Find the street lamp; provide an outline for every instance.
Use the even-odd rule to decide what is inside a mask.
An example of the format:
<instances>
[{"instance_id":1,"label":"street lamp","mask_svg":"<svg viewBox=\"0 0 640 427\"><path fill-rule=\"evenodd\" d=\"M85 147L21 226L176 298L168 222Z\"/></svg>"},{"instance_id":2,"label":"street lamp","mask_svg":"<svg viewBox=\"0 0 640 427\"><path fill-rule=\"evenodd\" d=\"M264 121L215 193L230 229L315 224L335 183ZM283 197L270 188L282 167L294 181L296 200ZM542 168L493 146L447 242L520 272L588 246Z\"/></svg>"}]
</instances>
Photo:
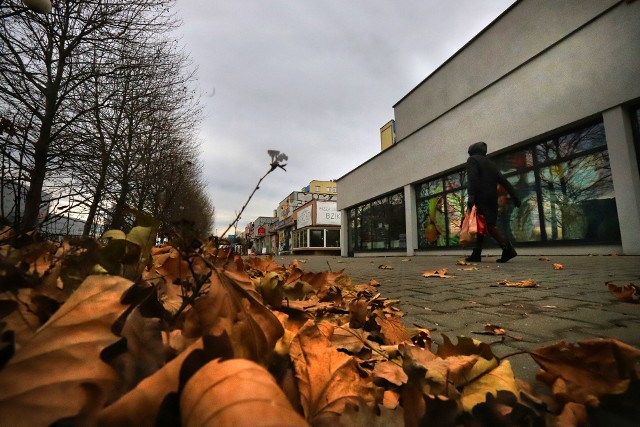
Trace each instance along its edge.
<instances>
[{"instance_id":1,"label":"street lamp","mask_svg":"<svg viewBox=\"0 0 640 427\"><path fill-rule=\"evenodd\" d=\"M0 18L5 18L20 14L28 10L32 10L39 13L46 14L50 12L52 7L50 0L21 0L25 6L17 9L12 12L5 14L0 15ZM2 0L0 0L0 9L10 8L10 6L2 6Z\"/></svg>"}]
</instances>

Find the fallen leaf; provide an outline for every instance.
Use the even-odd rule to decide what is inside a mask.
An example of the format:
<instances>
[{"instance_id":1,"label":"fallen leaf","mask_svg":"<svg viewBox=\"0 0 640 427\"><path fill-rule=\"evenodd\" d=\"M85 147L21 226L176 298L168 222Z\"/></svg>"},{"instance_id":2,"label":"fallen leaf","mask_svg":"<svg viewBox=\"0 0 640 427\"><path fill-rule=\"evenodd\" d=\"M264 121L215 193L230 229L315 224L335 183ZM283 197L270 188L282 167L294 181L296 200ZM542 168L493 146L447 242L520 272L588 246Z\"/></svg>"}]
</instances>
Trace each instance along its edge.
<instances>
[{"instance_id":1,"label":"fallen leaf","mask_svg":"<svg viewBox=\"0 0 640 427\"><path fill-rule=\"evenodd\" d=\"M498 285L503 285L509 287L528 288L537 287L539 286L537 282L536 282L532 279L527 279L522 281L516 282L512 282L505 279L496 283L500 284Z\"/></svg>"},{"instance_id":2,"label":"fallen leaf","mask_svg":"<svg viewBox=\"0 0 640 427\"><path fill-rule=\"evenodd\" d=\"M512 368L508 360L503 360L498 367L488 372L464 387L462 394L461 402L464 410L469 412L478 404L486 402L488 393L494 396L497 396L498 391L508 391L517 397L519 394Z\"/></svg>"},{"instance_id":3,"label":"fallen leaf","mask_svg":"<svg viewBox=\"0 0 640 427\"><path fill-rule=\"evenodd\" d=\"M116 342L118 338L110 331L114 323L127 307L120 303L123 294L133 283L121 277L101 276L89 276L49 320L15 355L4 368L0 377L0 412L6 425L49 425L62 418L88 417L81 422L91 424L91 419L104 404L119 382L114 370L100 359L100 354L104 348Z\"/></svg>"},{"instance_id":4,"label":"fallen leaf","mask_svg":"<svg viewBox=\"0 0 640 427\"><path fill-rule=\"evenodd\" d=\"M305 420L294 410L281 389L267 370L254 362L242 359L234 359L223 361L216 359L203 366L187 381L180 398L180 413L183 427L266 425L283 426L308 426Z\"/></svg>"},{"instance_id":5,"label":"fallen leaf","mask_svg":"<svg viewBox=\"0 0 640 427\"><path fill-rule=\"evenodd\" d=\"M409 378L400 365L396 363L390 361L387 361L376 364L374 368L373 373L374 380L377 379L381 379L385 380L394 385L399 386L406 384Z\"/></svg>"},{"instance_id":6,"label":"fallen leaf","mask_svg":"<svg viewBox=\"0 0 640 427\"><path fill-rule=\"evenodd\" d=\"M505 329L504 329L499 326L490 324L486 324L484 327L484 331L482 332L473 332L477 334L496 335L505 335L506 333Z\"/></svg>"},{"instance_id":7,"label":"fallen leaf","mask_svg":"<svg viewBox=\"0 0 640 427\"><path fill-rule=\"evenodd\" d=\"M544 261L550 261L550 258L546 257L541 257L537 260Z\"/></svg>"},{"instance_id":8,"label":"fallen leaf","mask_svg":"<svg viewBox=\"0 0 640 427\"><path fill-rule=\"evenodd\" d=\"M558 263L553 263L555 264L552 264L554 270L562 270L564 269L563 265Z\"/></svg>"},{"instance_id":9,"label":"fallen leaf","mask_svg":"<svg viewBox=\"0 0 640 427\"><path fill-rule=\"evenodd\" d=\"M626 302L635 303L640 303L640 287L636 286L637 285L631 283L620 287L612 283L606 283L610 293L618 299Z\"/></svg>"},{"instance_id":10,"label":"fallen leaf","mask_svg":"<svg viewBox=\"0 0 640 427\"><path fill-rule=\"evenodd\" d=\"M562 379L566 382L568 387L574 390L573 394L578 394L590 401L594 400L588 396L598 398L607 394L618 394L626 391L630 383L630 379L635 377L637 364L640 360L640 350L615 339L592 339L573 344L563 342L535 350L529 353L535 361L546 372L545 381L549 386L557 379ZM577 403L587 403L581 401Z\"/></svg>"},{"instance_id":11,"label":"fallen leaf","mask_svg":"<svg viewBox=\"0 0 640 427\"><path fill-rule=\"evenodd\" d=\"M558 417L556 425L559 427L586 426L590 425L587 409L584 405L577 403L573 402L569 402L564 405L562 412Z\"/></svg>"},{"instance_id":12,"label":"fallen leaf","mask_svg":"<svg viewBox=\"0 0 640 427\"><path fill-rule=\"evenodd\" d=\"M378 266L379 269L392 269L394 268L390 265L384 264Z\"/></svg>"},{"instance_id":13,"label":"fallen leaf","mask_svg":"<svg viewBox=\"0 0 640 427\"><path fill-rule=\"evenodd\" d=\"M447 275L448 269L444 268L440 269L431 271L427 271L422 274L423 277L427 277L428 278L432 277L443 278L452 278L456 276L451 275Z\"/></svg>"},{"instance_id":14,"label":"fallen leaf","mask_svg":"<svg viewBox=\"0 0 640 427\"><path fill-rule=\"evenodd\" d=\"M179 373L183 362L193 350L203 348L203 339L198 339L184 351L153 374L140 382L135 388L101 411L98 418L100 427L118 427L125 426L152 427L157 425L156 417L160 406L164 398L170 393L178 391L179 383Z\"/></svg>"},{"instance_id":15,"label":"fallen leaf","mask_svg":"<svg viewBox=\"0 0 640 427\"><path fill-rule=\"evenodd\" d=\"M317 424L320 420L333 414L341 414L348 403L357 405L360 397L370 405L375 401L373 384L371 378L361 378L355 358L335 349L330 342L320 331L313 321L309 321L300 331L291 344L290 353L294 366L300 394L301 402L306 419L313 425Z\"/></svg>"},{"instance_id":16,"label":"fallen leaf","mask_svg":"<svg viewBox=\"0 0 640 427\"><path fill-rule=\"evenodd\" d=\"M383 336L384 344L389 345L395 345L410 340L410 334L404 326L400 318L392 316L386 316L382 310L375 310L375 322L380 328L380 332Z\"/></svg>"},{"instance_id":17,"label":"fallen leaf","mask_svg":"<svg viewBox=\"0 0 640 427\"><path fill-rule=\"evenodd\" d=\"M225 275L213 273L211 277L211 285L207 294L197 299L192 309L187 314L183 334L187 337L195 337L205 335L219 336L225 330L231 341L235 357L241 357L256 361L263 361L271 354L277 341L283 335L284 330L279 320L268 308L253 297L238 284Z\"/></svg>"}]
</instances>

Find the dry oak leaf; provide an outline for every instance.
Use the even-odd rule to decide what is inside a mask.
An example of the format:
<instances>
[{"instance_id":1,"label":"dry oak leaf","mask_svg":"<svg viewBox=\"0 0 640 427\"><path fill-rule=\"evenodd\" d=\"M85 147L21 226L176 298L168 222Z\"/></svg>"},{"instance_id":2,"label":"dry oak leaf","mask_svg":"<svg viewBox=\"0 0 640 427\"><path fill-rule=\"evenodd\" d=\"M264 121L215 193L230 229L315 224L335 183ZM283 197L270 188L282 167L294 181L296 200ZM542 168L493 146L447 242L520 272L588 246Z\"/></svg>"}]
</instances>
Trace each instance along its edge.
<instances>
[{"instance_id":1,"label":"dry oak leaf","mask_svg":"<svg viewBox=\"0 0 640 427\"><path fill-rule=\"evenodd\" d=\"M568 402L564 407L560 415L557 417L555 426L559 427L563 427L586 426L590 425L587 409L584 405L578 403L572 402Z\"/></svg>"},{"instance_id":2,"label":"dry oak leaf","mask_svg":"<svg viewBox=\"0 0 640 427\"><path fill-rule=\"evenodd\" d=\"M153 374L140 382L135 388L101 411L98 420L98 425L102 427L152 427L156 425L156 418L160 405L167 394L178 391L179 383L179 373L184 359L194 350L203 348L203 339L198 339L184 351Z\"/></svg>"},{"instance_id":3,"label":"dry oak leaf","mask_svg":"<svg viewBox=\"0 0 640 427\"><path fill-rule=\"evenodd\" d=\"M442 334L443 343L438 346L436 355L444 359L456 356L467 355L477 355L479 356L472 368L463 380L468 383L494 369L498 366L498 360L493 354L489 345L478 340L462 336L457 337L457 343L455 346L447 336Z\"/></svg>"},{"instance_id":4,"label":"dry oak leaf","mask_svg":"<svg viewBox=\"0 0 640 427\"><path fill-rule=\"evenodd\" d=\"M118 382L116 372L99 358L101 351L118 340L110 328L127 307L120 303L123 294L133 283L121 277L103 276L89 276L60 308L15 355L4 368L0 377L0 409L5 425L49 425L60 419L79 416L88 417L78 423L91 423L91 419L104 404Z\"/></svg>"},{"instance_id":5,"label":"dry oak leaf","mask_svg":"<svg viewBox=\"0 0 640 427\"><path fill-rule=\"evenodd\" d=\"M374 312L376 324L380 327L380 333L383 337L384 343L386 345L393 345L402 343L411 339L411 336L399 317L386 315L383 311L378 309Z\"/></svg>"},{"instance_id":6,"label":"dry oak leaf","mask_svg":"<svg viewBox=\"0 0 640 427\"><path fill-rule=\"evenodd\" d=\"M187 381L180 398L180 408L182 427L232 426L292 426L308 426L304 419L293 409L287 398L268 371L256 363L242 359L233 359L222 362L218 359L210 362L201 368Z\"/></svg>"},{"instance_id":7,"label":"dry oak leaf","mask_svg":"<svg viewBox=\"0 0 640 427\"><path fill-rule=\"evenodd\" d=\"M399 386L406 384L409 378L400 365L391 361L384 361L375 365L373 372L374 379L381 379L385 380L394 385Z\"/></svg>"},{"instance_id":8,"label":"dry oak leaf","mask_svg":"<svg viewBox=\"0 0 640 427\"><path fill-rule=\"evenodd\" d=\"M294 339L290 347L290 355L293 362L301 398L301 402L306 418L312 425L316 425L334 414L339 414L343 412L347 404L357 404L360 398L371 405L375 402L374 387L371 378L362 378L359 373L358 365L353 357L338 351L313 322L309 320Z\"/></svg>"},{"instance_id":9,"label":"dry oak leaf","mask_svg":"<svg viewBox=\"0 0 640 427\"><path fill-rule=\"evenodd\" d=\"M564 268L562 264L558 263L553 263L555 264L552 264L554 270L563 270Z\"/></svg>"},{"instance_id":10,"label":"dry oak leaf","mask_svg":"<svg viewBox=\"0 0 640 427\"><path fill-rule=\"evenodd\" d=\"M547 374L547 383L554 378L563 378L571 389L574 384L583 390L582 395L600 397L606 394L620 394L626 391L632 378L637 377L636 368L637 364L640 359L640 349L631 346L615 339L594 339L582 341L576 344L569 344L562 342L535 350L529 353L535 361Z\"/></svg>"},{"instance_id":11,"label":"dry oak leaf","mask_svg":"<svg viewBox=\"0 0 640 427\"><path fill-rule=\"evenodd\" d=\"M274 348L276 343L284 333L281 323L271 310L254 298L239 284L215 270L211 277L211 287L206 295L197 299L192 309L187 313L183 333L186 337L194 337L204 335L220 336L224 330L230 338L234 353L234 357L245 358L256 361L263 361L270 355Z\"/></svg>"},{"instance_id":12,"label":"dry oak leaf","mask_svg":"<svg viewBox=\"0 0 640 427\"><path fill-rule=\"evenodd\" d=\"M505 279L496 283L509 287L528 288L538 287L540 285L532 279L527 279L522 281L516 282L512 282L508 280Z\"/></svg>"},{"instance_id":13,"label":"dry oak leaf","mask_svg":"<svg viewBox=\"0 0 640 427\"><path fill-rule=\"evenodd\" d=\"M606 283L610 293L618 299L626 302L635 303L640 303L640 288L636 285L631 283L620 287L612 283Z\"/></svg>"},{"instance_id":14,"label":"dry oak leaf","mask_svg":"<svg viewBox=\"0 0 640 427\"><path fill-rule=\"evenodd\" d=\"M513 393L514 396L519 396L519 392L509 360L503 360L498 367L486 373L464 387L461 402L464 410L470 412L475 405L486 402L487 398L487 393L491 393L493 396L497 396L497 391L507 391Z\"/></svg>"},{"instance_id":15,"label":"dry oak leaf","mask_svg":"<svg viewBox=\"0 0 640 427\"><path fill-rule=\"evenodd\" d=\"M423 277L432 278L430 277L443 278L452 278L456 276L446 274L448 273L448 269L444 268L440 269L431 271L427 271L422 274Z\"/></svg>"},{"instance_id":16,"label":"dry oak leaf","mask_svg":"<svg viewBox=\"0 0 640 427\"><path fill-rule=\"evenodd\" d=\"M328 417L318 424L314 424L314 427L357 427L361 426L372 427L390 427L403 425L404 411L400 406L393 409L382 406L374 407L368 406L362 402L358 406L352 405L347 405L344 411L338 416Z\"/></svg>"},{"instance_id":17,"label":"dry oak leaf","mask_svg":"<svg viewBox=\"0 0 640 427\"><path fill-rule=\"evenodd\" d=\"M484 331L480 332L473 332L477 334L494 335L505 335L507 331L503 328L499 326L490 324L485 324L484 327Z\"/></svg>"}]
</instances>

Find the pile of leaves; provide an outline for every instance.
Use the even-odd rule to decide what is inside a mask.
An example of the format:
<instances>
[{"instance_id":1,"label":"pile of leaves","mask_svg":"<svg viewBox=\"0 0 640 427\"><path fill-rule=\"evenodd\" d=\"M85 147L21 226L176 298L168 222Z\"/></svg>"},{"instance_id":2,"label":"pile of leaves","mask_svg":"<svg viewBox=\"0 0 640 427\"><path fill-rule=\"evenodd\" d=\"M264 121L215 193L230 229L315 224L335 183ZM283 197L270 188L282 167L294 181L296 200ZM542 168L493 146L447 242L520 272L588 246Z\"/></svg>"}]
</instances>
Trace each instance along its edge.
<instances>
[{"instance_id":1,"label":"pile of leaves","mask_svg":"<svg viewBox=\"0 0 640 427\"><path fill-rule=\"evenodd\" d=\"M3 425L197 426L256 425L301 426L541 425L638 424L640 416L639 350L616 340L590 340L575 344L558 343L529 353L541 368L538 379L549 386L550 394L537 396L530 385L515 378L509 360L496 357L488 344L467 337L447 338L437 346L426 329L404 327L398 302L383 297L376 282L355 284L342 272L305 272L297 261L285 267L268 258L241 258L208 242L152 247L153 226L138 226L129 233L111 232L107 244L93 241L57 244L42 241L17 248L6 245L0 248L0 410Z\"/></svg>"}]
</instances>

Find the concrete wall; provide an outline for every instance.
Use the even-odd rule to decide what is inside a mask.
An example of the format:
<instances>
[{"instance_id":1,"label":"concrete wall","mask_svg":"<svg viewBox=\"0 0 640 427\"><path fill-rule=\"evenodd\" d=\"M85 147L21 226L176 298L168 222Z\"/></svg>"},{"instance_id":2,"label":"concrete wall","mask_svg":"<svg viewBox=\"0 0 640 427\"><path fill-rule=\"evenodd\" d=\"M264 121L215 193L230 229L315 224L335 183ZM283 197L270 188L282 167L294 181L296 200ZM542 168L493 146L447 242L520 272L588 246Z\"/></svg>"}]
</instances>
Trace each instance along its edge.
<instances>
[{"instance_id":1,"label":"concrete wall","mask_svg":"<svg viewBox=\"0 0 640 427\"><path fill-rule=\"evenodd\" d=\"M394 106L397 120L397 139L401 140L489 85L533 58L589 21L620 0L528 0L518 2L505 13L509 15L503 19L498 19Z\"/></svg>"},{"instance_id":2,"label":"concrete wall","mask_svg":"<svg viewBox=\"0 0 640 427\"><path fill-rule=\"evenodd\" d=\"M466 161L468 145L479 140L487 141L490 153L536 138L586 118L598 116L604 111L640 96L638 73L640 67L640 2L593 0L521 0L489 28L395 106L396 131L399 142L338 180L340 197L337 208L344 209L460 165ZM425 121L429 126L420 128Z\"/></svg>"}]
</instances>

